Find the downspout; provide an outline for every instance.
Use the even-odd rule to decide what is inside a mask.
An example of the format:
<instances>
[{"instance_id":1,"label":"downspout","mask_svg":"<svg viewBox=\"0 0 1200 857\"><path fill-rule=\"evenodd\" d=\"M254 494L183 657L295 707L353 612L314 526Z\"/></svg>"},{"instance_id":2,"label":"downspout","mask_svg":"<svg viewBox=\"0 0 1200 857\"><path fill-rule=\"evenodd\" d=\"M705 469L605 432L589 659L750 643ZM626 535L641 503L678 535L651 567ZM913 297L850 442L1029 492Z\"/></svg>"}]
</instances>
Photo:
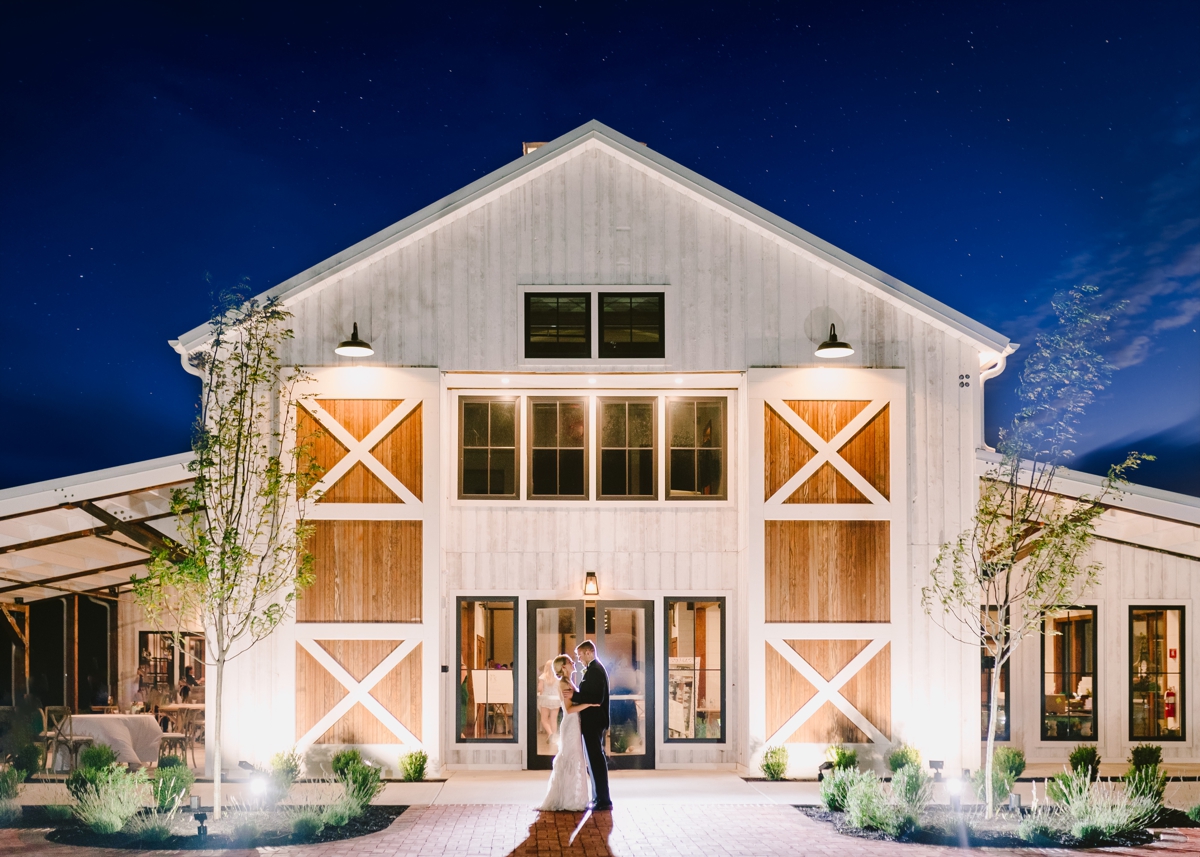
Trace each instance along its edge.
<instances>
[{"instance_id":1,"label":"downspout","mask_svg":"<svg viewBox=\"0 0 1200 857\"><path fill-rule=\"evenodd\" d=\"M192 364L189 359L190 353L182 344L180 340L173 339L168 341L168 344L179 354L182 367L188 373L203 380L205 376L202 371Z\"/></svg>"},{"instance_id":2,"label":"downspout","mask_svg":"<svg viewBox=\"0 0 1200 857\"><path fill-rule=\"evenodd\" d=\"M984 352L980 354L980 369L975 399L976 407L976 423L978 427L977 449L994 452L993 448L986 444L984 416L984 386L985 382L1000 375L1006 369L1007 357L1016 351L1020 346L1015 343L1008 343L1001 352Z\"/></svg>"}]
</instances>

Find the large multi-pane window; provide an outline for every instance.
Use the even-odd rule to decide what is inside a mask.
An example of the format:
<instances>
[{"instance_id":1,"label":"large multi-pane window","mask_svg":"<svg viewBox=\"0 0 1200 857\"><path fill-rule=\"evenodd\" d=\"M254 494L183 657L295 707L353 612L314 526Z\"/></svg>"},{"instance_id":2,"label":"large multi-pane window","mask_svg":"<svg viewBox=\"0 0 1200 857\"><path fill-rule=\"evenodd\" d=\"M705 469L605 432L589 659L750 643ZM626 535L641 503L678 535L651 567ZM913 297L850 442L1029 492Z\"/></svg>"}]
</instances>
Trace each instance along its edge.
<instances>
[{"instance_id":1,"label":"large multi-pane window","mask_svg":"<svg viewBox=\"0 0 1200 857\"><path fill-rule=\"evenodd\" d=\"M724 685L723 681L724 647L723 621L725 604L724 598L688 600L667 598L666 603L666 650L668 661L666 694L667 710L667 741L724 741Z\"/></svg>"},{"instance_id":2,"label":"large multi-pane window","mask_svg":"<svg viewBox=\"0 0 1200 857\"><path fill-rule=\"evenodd\" d=\"M995 657L989 653L989 648L994 649L990 642L995 639L989 636L989 646L981 646L981 740L986 740L991 710L991 701L992 681L995 670ZM999 689L997 696L997 717L995 739L1002 741L1011 740L1010 723L1010 662L1006 661L1000 668ZM992 618L997 613L996 608L989 608ZM985 634L987 626L985 616Z\"/></svg>"},{"instance_id":3,"label":"large multi-pane window","mask_svg":"<svg viewBox=\"0 0 1200 857\"><path fill-rule=\"evenodd\" d=\"M517 492L516 449L517 445L516 404L514 400L462 399L461 403L460 420L461 442L460 497L516 498Z\"/></svg>"},{"instance_id":4,"label":"large multi-pane window","mask_svg":"<svg viewBox=\"0 0 1200 857\"><path fill-rule=\"evenodd\" d=\"M600 358L661 358L665 356L664 330L664 295L660 293L627 293L613 294L599 293L599 301L601 310L599 320Z\"/></svg>"},{"instance_id":5,"label":"large multi-pane window","mask_svg":"<svg viewBox=\"0 0 1200 857\"><path fill-rule=\"evenodd\" d=\"M525 355L526 359L547 358L591 358L591 293L545 293L525 292Z\"/></svg>"},{"instance_id":6,"label":"large multi-pane window","mask_svg":"<svg viewBox=\"0 0 1200 857\"><path fill-rule=\"evenodd\" d=\"M457 715L457 741L462 742L477 740L498 741L517 741L515 701L516 677L515 669L517 640L516 625L517 598L472 599L459 597L458 602L458 651L459 671Z\"/></svg>"},{"instance_id":7,"label":"large multi-pane window","mask_svg":"<svg viewBox=\"0 0 1200 857\"><path fill-rule=\"evenodd\" d=\"M1094 607L1073 607L1048 615L1044 622L1042 642L1043 677L1043 699L1041 736L1043 740L1096 741L1096 611Z\"/></svg>"},{"instance_id":8,"label":"large multi-pane window","mask_svg":"<svg viewBox=\"0 0 1200 857\"><path fill-rule=\"evenodd\" d=\"M1130 674L1131 739L1184 740L1184 611L1182 607L1135 607L1130 608Z\"/></svg>"},{"instance_id":9,"label":"large multi-pane window","mask_svg":"<svg viewBox=\"0 0 1200 857\"><path fill-rule=\"evenodd\" d=\"M587 497L586 438L586 401L578 399L548 400L532 399L530 406L532 429L530 460L530 498L565 498L579 499Z\"/></svg>"},{"instance_id":10,"label":"large multi-pane window","mask_svg":"<svg viewBox=\"0 0 1200 857\"><path fill-rule=\"evenodd\" d=\"M600 496L604 498L653 498L655 494L655 463L654 459L655 431L654 419L655 403L653 399L610 400L602 399L599 404L600 444L599 478Z\"/></svg>"},{"instance_id":11,"label":"large multi-pane window","mask_svg":"<svg viewBox=\"0 0 1200 857\"><path fill-rule=\"evenodd\" d=\"M724 399L672 399L667 403L668 417L667 436L670 449L668 459L668 495L670 499L688 498L719 499L725 496L726 471L725 444L726 427Z\"/></svg>"}]
</instances>

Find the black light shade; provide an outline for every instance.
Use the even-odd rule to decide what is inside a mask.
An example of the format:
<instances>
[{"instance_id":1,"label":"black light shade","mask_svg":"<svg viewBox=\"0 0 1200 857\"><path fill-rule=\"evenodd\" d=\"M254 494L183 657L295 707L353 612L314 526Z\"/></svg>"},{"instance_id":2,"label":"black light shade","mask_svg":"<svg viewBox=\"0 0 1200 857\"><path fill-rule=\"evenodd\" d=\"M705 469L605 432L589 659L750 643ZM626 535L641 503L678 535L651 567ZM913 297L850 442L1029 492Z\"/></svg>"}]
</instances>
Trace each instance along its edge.
<instances>
[{"instance_id":1,"label":"black light shade","mask_svg":"<svg viewBox=\"0 0 1200 857\"><path fill-rule=\"evenodd\" d=\"M363 357L372 355L374 352L369 343L360 339L358 334L357 323L354 322L351 338L340 343L335 349L335 353L341 356L354 357Z\"/></svg>"},{"instance_id":2,"label":"black light shade","mask_svg":"<svg viewBox=\"0 0 1200 857\"><path fill-rule=\"evenodd\" d=\"M835 325L831 323L830 328L829 338L818 346L815 353L818 358L828 359L844 357L854 354L853 348L847 343L838 340Z\"/></svg>"}]
</instances>

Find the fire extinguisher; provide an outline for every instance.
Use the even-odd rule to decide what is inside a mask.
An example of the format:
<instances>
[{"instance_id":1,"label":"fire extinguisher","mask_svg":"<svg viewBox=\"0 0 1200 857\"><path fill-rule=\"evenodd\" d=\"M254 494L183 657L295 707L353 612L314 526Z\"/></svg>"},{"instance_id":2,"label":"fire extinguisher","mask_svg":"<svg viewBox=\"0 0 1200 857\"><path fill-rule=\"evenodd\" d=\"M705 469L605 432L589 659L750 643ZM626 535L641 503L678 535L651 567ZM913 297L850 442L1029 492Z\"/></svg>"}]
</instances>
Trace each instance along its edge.
<instances>
[{"instance_id":1,"label":"fire extinguisher","mask_svg":"<svg viewBox=\"0 0 1200 857\"><path fill-rule=\"evenodd\" d=\"M1174 690L1166 690L1164 712L1166 718L1174 718L1176 715L1176 694Z\"/></svg>"}]
</instances>

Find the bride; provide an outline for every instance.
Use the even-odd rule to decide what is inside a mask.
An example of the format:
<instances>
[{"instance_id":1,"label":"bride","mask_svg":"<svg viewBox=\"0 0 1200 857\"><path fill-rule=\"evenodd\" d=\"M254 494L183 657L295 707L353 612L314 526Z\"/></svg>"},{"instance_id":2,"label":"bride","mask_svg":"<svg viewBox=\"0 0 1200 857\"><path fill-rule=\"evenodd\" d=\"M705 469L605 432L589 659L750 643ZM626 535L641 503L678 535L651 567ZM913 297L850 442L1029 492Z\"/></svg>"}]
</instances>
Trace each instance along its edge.
<instances>
[{"instance_id":1,"label":"bride","mask_svg":"<svg viewBox=\"0 0 1200 857\"><path fill-rule=\"evenodd\" d=\"M557 688L558 697L564 716L558 732L559 749L555 758L546 796L540 809L544 811L584 811L589 801L589 781L580 728L578 712L591 705L571 703L572 695L577 689L570 679L575 664L566 654L557 656L553 661L553 674L558 679Z\"/></svg>"}]
</instances>

